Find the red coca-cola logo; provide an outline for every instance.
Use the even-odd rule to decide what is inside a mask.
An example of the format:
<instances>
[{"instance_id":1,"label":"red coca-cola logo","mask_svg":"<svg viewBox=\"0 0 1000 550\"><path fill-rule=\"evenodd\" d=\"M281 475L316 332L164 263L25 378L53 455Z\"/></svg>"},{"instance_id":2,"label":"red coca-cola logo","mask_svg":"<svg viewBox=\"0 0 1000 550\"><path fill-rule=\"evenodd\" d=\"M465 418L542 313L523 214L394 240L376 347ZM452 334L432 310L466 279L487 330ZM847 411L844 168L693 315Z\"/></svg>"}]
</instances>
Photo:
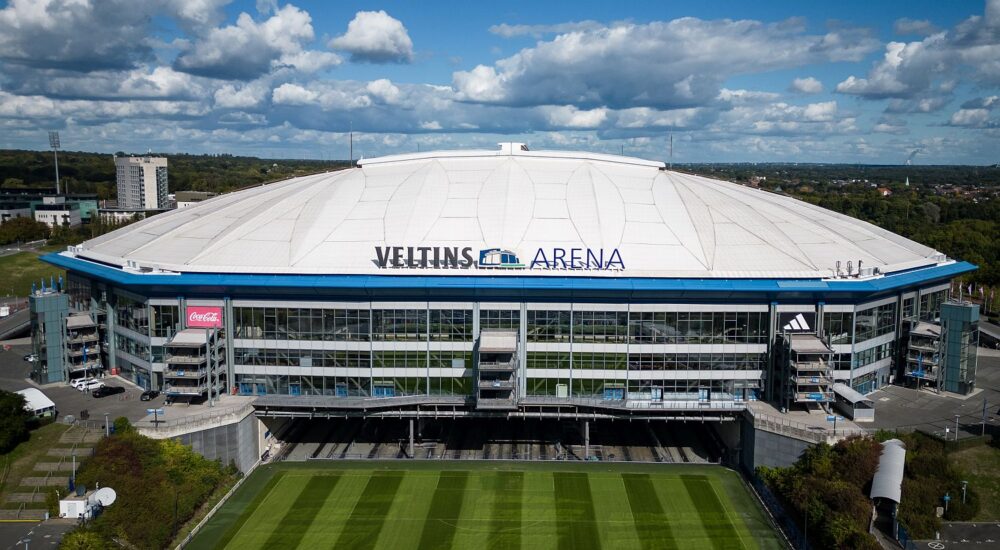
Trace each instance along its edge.
<instances>
[{"instance_id":1,"label":"red coca-cola logo","mask_svg":"<svg viewBox=\"0 0 1000 550\"><path fill-rule=\"evenodd\" d=\"M187 323L189 327L202 328L217 328L222 326L222 314L221 307L191 306L187 308Z\"/></svg>"}]
</instances>

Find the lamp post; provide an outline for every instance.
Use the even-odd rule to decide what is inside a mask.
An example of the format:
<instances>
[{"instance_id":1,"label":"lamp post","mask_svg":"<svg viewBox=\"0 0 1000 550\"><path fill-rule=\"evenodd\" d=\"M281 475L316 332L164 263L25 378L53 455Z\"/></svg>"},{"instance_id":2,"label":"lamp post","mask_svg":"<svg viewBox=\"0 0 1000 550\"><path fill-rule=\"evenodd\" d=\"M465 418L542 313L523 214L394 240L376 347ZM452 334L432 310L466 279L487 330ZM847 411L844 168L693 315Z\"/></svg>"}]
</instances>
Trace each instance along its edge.
<instances>
[{"instance_id":1,"label":"lamp post","mask_svg":"<svg viewBox=\"0 0 1000 550\"><path fill-rule=\"evenodd\" d=\"M959 435L959 421L960 415L956 414L955 417L955 441L958 441Z\"/></svg>"},{"instance_id":2,"label":"lamp post","mask_svg":"<svg viewBox=\"0 0 1000 550\"><path fill-rule=\"evenodd\" d=\"M60 147L60 140L58 131L50 131L48 134L50 146L53 149L55 162L56 192L57 196L61 193L60 186L60 182L58 166L58 150Z\"/></svg>"},{"instance_id":3,"label":"lamp post","mask_svg":"<svg viewBox=\"0 0 1000 550\"><path fill-rule=\"evenodd\" d=\"M21 540L24 544L25 550L28 550L29 548L29 544L31 541L31 539L29 538L25 538Z\"/></svg>"},{"instance_id":4,"label":"lamp post","mask_svg":"<svg viewBox=\"0 0 1000 550\"><path fill-rule=\"evenodd\" d=\"M105 419L106 437L109 437L110 435L109 417L109 413L107 411L105 414L104 412Z\"/></svg>"},{"instance_id":5,"label":"lamp post","mask_svg":"<svg viewBox=\"0 0 1000 550\"><path fill-rule=\"evenodd\" d=\"M968 481L966 481L962 480L962 503L965 504L966 502L966 496Z\"/></svg>"}]
</instances>

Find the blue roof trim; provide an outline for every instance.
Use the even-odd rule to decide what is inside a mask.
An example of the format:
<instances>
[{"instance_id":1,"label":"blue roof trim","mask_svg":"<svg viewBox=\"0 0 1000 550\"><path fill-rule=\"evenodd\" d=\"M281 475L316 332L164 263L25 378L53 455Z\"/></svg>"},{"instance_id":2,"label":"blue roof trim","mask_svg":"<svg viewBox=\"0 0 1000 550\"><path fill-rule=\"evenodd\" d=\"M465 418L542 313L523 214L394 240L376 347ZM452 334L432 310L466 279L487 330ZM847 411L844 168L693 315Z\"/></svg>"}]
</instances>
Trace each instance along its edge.
<instances>
[{"instance_id":1,"label":"blue roof trim","mask_svg":"<svg viewBox=\"0 0 1000 550\"><path fill-rule=\"evenodd\" d=\"M180 289L197 287L200 291L251 288L314 290L327 289L365 291L409 290L466 291L473 290L518 292L561 291L595 291L620 293L694 292L734 293L747 292L751 293L862 294L880 293L950 278L978 269L973 263L961 262L907 271L874 279L825 281L814 279L721 279L570 277L409 276L395 275L277 275L210 273L156 274L138 274L90 261L53 253L41 257L47 263L124 286L170 288Z\"/></svg>"}]
</instances>

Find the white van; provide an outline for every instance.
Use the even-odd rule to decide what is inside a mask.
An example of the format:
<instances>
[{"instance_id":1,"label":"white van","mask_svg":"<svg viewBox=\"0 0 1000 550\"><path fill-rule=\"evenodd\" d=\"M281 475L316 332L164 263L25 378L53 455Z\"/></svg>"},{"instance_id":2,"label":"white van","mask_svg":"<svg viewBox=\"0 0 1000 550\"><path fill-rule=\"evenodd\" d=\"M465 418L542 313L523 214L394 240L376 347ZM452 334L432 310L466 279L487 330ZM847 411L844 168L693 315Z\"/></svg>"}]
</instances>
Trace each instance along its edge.
<instances>
[{"instance_id":1,"label":"white van","mask_svg":"<svg viewBox=\"0 0 1000 550\"><path fill-rule=\"evenodd\" d=\"M71 387L78 389L84 384L97 380L94 378L84 377L86 378L73 379L70 383Z\"/></svg>"},{"instance_id":2,"label":"white van","mask_svg":"<svg viewBox=\"0 0 1000 550\"><path fill-rule=\"evenodd\" d=\"M79 385L78 388L82 392L95 389L104 385L103 383L97 380L92 380Z\"/></svg>"}]
</instances>

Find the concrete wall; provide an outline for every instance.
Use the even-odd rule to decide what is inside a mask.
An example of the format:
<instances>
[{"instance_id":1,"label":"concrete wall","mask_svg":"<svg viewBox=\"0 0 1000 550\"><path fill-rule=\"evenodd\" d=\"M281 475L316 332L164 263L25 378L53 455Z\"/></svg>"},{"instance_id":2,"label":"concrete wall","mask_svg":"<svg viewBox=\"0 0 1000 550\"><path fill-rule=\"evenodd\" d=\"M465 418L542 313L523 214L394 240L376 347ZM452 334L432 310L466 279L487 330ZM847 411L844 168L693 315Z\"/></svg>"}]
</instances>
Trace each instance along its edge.
<instances>
[{"instance_id":1,"label":"concrete wall","mask_svg":"<svg viewBox=\"0 0 1000 550\"><path fill-rule=\"evenodd\" d=\"M258 459L260 455L259 440L259 420L251 413L238 422L209 428L181 435L174 438L184 444L191 446L194 451L212 460L220 460L226 465L233 461L241 471L246 472Z\"/></svg>"},{"instance_id":2,"label":"concrete wall","mask_svg":"<svg viewBox=\"0 0 1000 550\"><path fill-rule=\"evenodd\" d=\"M741 465L752 471L758 466L783 467L792 465L800 456L805 449L812 445L812 443L781 435L761 430L754 429L751 421L743 420L741 424L742 440L742 448L740 454Z\"/></svg>"}]
</instances>

